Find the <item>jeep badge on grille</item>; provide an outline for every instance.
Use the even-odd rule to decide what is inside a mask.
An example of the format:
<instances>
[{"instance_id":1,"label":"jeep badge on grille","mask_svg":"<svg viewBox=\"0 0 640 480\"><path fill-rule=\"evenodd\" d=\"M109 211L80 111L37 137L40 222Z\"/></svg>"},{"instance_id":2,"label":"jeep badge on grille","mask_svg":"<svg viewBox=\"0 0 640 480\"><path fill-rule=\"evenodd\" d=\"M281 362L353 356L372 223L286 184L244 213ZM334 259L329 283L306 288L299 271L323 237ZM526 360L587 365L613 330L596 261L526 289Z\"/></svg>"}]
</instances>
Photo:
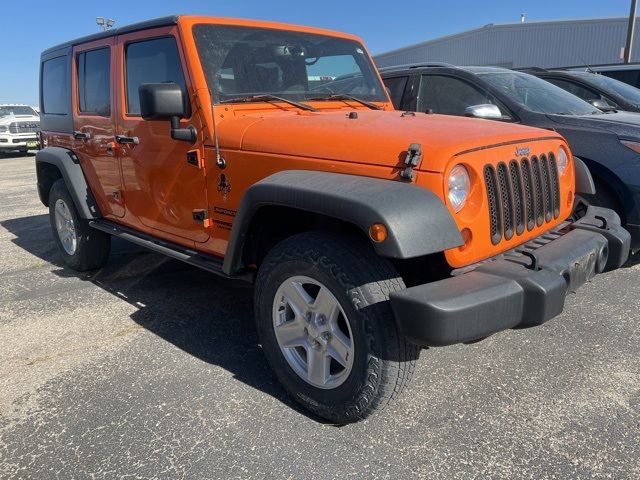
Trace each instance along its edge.
<instances>
[{"instance_id":1,"label":"jeep badge on grille","mask_svg":"<svg viewBox=\"0 0 640 480\"><path fill-rule=\"evenodd\" d=\"M518 156L528 156L530 153L530 148L526 147L516 147L515 155Z\"/></svg>"}]
</instances>

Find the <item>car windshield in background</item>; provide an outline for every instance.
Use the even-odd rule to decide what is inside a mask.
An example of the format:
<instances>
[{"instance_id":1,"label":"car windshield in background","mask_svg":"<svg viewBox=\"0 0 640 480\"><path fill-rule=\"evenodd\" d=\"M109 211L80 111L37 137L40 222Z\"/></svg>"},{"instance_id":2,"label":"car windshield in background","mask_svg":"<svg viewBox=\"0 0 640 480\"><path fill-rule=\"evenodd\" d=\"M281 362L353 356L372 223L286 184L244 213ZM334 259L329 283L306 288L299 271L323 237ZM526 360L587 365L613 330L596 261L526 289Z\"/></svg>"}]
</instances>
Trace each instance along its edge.
<instances>
[{"instance_id":1,"label":"car windshield in background","mask_svg":"<svg viewBox=\"0 0 640 480\"><path fill-rule=\"evenodd\" d=\"M371 62L362 45L351 40L315 34L260 28L201 24L194 27L194 34L202 66L210 89L217 103L224 100L260 95L273 95L294 100L302 100L339 94L352 96L365 101L387 101L387 97Z\"/></svg>"},{"instance_id":2,"label":"car windshield in background","mask_svg":"<svg viewBox=\"0 0 640 480\"><path fill-rule=\"evenodd\" d=\"M489 83L515 102L533 112L548 114L571 115L582 115L597 114L601 112L588 103L558 87L546 81L530 75L518 72L493 72L478 74Z\"/></svg>"},{"instance_id":3,"label":"car windshield in background","mask_svg":"<svg viewBox=\"0 0 640 480\"><path fill-rule=\"evenodd\" d=\"M581 73L579 74L572 74L592 84L605 90L611 91L618 94L631 103L640 106L640 89L637 88L620 81L600 74L586 73Z\"/></svg>"},{"instance_id":4,"label":"car windshield in background","mask_svg":"<svg viewBox=\"0 0 640 480\"><path fill-rule=\"evenodd\" d=\"M30 116L39 116L31 107L27 106L14 106L0 105L0 117L15 116L19 116L23 115Z\"/></svg>"}]
</instances>

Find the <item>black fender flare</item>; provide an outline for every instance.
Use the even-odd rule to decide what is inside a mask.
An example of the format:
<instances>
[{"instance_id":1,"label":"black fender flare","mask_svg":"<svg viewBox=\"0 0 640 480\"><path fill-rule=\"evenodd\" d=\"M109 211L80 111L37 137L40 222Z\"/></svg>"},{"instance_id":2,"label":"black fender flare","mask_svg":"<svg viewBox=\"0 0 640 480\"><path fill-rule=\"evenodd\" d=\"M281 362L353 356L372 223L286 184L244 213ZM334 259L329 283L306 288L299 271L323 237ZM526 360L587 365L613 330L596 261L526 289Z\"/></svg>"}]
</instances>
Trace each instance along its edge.
<instances>
[{"instance_id":1,"label":"black fender flare","mask_svg":"<svg viewBox=\"0 0 640 480\"><path fill-rule=\"evenodd\" d=\"M388 228L388 238L381 243L371 242L376 252L382 256L395 259L408 259L439 252L462 245L463 239L449 211L440 198L427 189L397 181L318 171L289 170L276 173L257 182L247 190L241 202L234 221L222 269L227 274L233 274L243 267L242 258L246 237L255 213L263 206L278 206L287 207L335 218L355 225L361 229L367 237L371 224L382 223Z\"/></svg>"},{"instance_id":2,"label":"black fender flare","mask_svg":"<svg viewBox=\"0 0 640 480\"><path fill-rule=\"evenodd\" d=\"M73 200L76 208L80 216L85 219L93 219L100 218L101 214L94 197L87 183L78 158L74 152L68 149L57 147L48 147L36 153L36 171L39 172L38 163L44 163L54 165L60 172ZM41 200L45 203L42 179L38 177L38 189Z\"/></svg>"}]
</instances>

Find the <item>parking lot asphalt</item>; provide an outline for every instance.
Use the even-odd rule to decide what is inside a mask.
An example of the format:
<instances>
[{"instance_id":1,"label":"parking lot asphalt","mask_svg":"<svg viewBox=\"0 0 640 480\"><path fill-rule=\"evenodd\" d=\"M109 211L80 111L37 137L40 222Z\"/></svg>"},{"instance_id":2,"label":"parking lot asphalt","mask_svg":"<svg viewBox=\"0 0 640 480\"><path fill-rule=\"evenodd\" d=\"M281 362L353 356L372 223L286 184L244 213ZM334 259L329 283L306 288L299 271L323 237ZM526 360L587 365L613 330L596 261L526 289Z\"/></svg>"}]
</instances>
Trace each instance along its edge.
<instances>
[{"instance_id":1,"label":"parking lot asphalt","mask_svg":"<svg viewBox=\"0 0 640 480\"><path fill-rule=\"evenodd\" d=\"M268 368L256 338L252 309L252 286L225 280L116 240L108 267L83 275L63 267L51 236L47 210L37 199L33 156L0 158L0 478L178 478L393 479L416 478L445 479L640 478L640 259L632 259L623 269L599 276L567 299L565 313L540 328L502 333L475 344L424 350L411 387L394 407L366 422L340 427L326 424L300 410L287 397Z\"/></svg>"}]
</instances>

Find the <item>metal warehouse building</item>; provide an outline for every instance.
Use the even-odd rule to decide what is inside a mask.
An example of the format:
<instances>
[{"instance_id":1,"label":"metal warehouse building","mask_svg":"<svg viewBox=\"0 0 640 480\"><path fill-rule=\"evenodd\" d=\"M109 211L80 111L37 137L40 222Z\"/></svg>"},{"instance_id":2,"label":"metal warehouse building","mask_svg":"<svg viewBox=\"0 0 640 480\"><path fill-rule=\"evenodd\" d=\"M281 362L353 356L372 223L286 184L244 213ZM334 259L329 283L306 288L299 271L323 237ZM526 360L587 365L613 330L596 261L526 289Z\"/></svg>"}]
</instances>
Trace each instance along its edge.
<instances>
[{"instance_id":1,"label":"metal warehouse building","mask_svg":"<svg viewBox=\"0 0 640 480\"><path fill-rule=\"evenodd\" d=\"M457 65L492 65L510 68L529 67L557 67L590 64L621 63L621 50L625 46L628 22L628 17L555 21L537 21L507 24L490 24L480 28L405 47L377 55L374 59L379 67L420 62L445 62ZM632 61L640 61L639 28L636 27L632 52Z\"/></svg>"}]
</instances>

